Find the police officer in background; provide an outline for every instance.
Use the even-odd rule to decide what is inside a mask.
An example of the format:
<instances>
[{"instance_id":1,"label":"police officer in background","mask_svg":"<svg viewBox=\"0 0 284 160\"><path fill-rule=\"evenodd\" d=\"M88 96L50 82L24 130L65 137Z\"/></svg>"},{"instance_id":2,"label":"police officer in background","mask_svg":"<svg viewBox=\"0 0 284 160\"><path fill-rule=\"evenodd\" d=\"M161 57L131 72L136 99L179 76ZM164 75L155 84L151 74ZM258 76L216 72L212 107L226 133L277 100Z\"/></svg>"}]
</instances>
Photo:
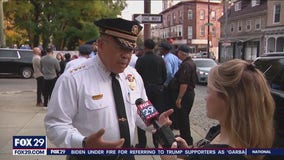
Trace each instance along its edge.
<instances>
[{"instance_id":1,"label":"police officer in background","mask_svg":"<svg viewBox=\"0 0 284 160\"><path fill-rule=\"evenodd\" d=\"M137 22L125 20L120 18L102 19L94 22L100 29L101 34L97 41L98 47L98 54L94 58L90 58L79 66L67 71L59 78L52 96L45 119L45 124L47 136L52 143L61 148L130 148L134 145L135 131L136 125L143 129L148 129L137 113L137 109L135 102L138 98L142 98L147 101L147 98L142 79L135 69L128 66L132 51L136 46L136 42L138 35L142 28ZM79 156L74 155L66 157L69 159L97 159L101 160L124 159L134 159L134 156ZM171 123L168 117L174 110L168 110L160 115L158 121L162 124ZM118 105L117 95L121 94L120 101L120 105ZM120 86L121 92L117 92L117 82ZM123 116L119 115L124 112Z\"/></svg>"},{"instance_id":2,"label":"police officer in background","mask_svg":"<svg viewBox=\"0 0 284 160\"><path fill-rule=\"evenodd\" d=\"M196 77L196 66L192 59L189 55L190 50L188 46L184 44L179 47L177 53L178 57L182 62L179 68L174 77L177 81L177 87L176 89L171 91L171 97L172 99L175 103L175 108L174 108L176 115L176 119L180 134L181 137L186 140L187 144L192 145L193 141L191 134L190 129L189 115L194 101L195 96L195 92L194 90L196 83L197 78Z\"/></svg>"},{"instance_id":3,"label":"police officer in background","mask_svg":"<svg viewBox=\"0 0 284 160\"><path fill-rule=\"evenodd\" d=\"M147 95L149 99L158 111L158 112L162 113L165 109L164 98L164 85L163 85L166 80L167 76L166 67L165 63L162 57L154 53L153 50L155 47L155 42L151 39L146 39L144 42L144 48L145 52L143 56L142 56L137 60L136 65L135 67L137 71L142 77L146 91ZM138 148L145 148L146 146L146 138L145 131L138 128L138 139L139 143L135 146ZM158 144L155 140L157 139L155 134L153 134L153 139L154 145L157 149L158 145Z\"/></svg>"}]
</instances>

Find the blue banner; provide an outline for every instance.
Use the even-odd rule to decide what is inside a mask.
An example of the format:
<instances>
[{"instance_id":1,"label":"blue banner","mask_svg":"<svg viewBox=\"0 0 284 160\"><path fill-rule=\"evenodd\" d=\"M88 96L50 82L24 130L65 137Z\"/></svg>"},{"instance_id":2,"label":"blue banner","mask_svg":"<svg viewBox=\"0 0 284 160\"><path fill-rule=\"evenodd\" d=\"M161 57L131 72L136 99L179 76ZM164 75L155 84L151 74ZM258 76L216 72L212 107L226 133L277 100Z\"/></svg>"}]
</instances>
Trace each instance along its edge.
<instances>
[{"instance_id":1,"label":"blue banner","mask_svg":"<svg viewBox=\"0 0 284 160\"><path fill-rule=\"evenodd\" d=\"M44 149L48 148L45 146L47 145L46 140L46 136L13 136L13 144L12 148L15 149Z\"/></svg>"},{"instance_id":2,"label":"blue banner","mask_svg":"<svg viewBox=\"0 0 284 160\"><path fill-rule=\"evenodd\" d=\"M47 155L111 155L164 155L284 155L284 148L282 149L236 149L232 148L224 149L170 149L157 149L153 148L145 149L87 149L77 148L70 149L52 148L48 148L47 151Z\"/></svg>"}]
</instances>

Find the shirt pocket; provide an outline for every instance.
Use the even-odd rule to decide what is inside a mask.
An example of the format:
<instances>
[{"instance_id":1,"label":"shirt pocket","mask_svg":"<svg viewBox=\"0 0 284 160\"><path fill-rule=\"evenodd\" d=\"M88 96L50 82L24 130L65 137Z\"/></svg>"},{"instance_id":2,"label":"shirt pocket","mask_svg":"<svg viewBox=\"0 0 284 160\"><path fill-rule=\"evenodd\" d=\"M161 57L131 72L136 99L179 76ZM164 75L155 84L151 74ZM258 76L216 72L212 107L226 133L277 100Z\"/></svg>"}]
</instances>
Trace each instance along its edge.
<instances>
[{"instance_id":1,"label":"shirt pocket","mask_svg":"<svg viewBox=\"0 0 284 160\"><path fill-rule=\"evenodd\" d=\"M135 103L137 99L141 98L141 96L140 92L136 91L129 91L126 99L127 102L132 105L137 105Z\"/></svg>"},{"instance_id":2,"label":"shirt pocket","mask_svg":"<svg viewBox=\"0 0 284 160\"><path fill-rule=\"evenodd\" d=\"M105 94L92 94L94 95L88 94L84 99L84 101L85 105L88 110L100 110L108 108L109 104L108 106L107 98L103 95Z\"/></svg>"}]
</instances>

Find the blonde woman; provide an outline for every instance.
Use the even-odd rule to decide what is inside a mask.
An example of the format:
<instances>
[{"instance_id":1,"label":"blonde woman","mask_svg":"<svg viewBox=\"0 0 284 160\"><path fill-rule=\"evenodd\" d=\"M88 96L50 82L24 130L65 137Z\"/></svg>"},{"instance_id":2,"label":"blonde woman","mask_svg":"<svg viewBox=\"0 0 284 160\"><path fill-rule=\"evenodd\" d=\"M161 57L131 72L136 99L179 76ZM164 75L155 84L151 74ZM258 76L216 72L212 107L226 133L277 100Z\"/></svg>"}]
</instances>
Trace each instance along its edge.
<instances>
[{"instance_id":1,"label":"blonde woman","mask_svg":"<svg viewBox=\"0 0 284 160\"><path fill-rule=\"evenodd\" d=\"M269 148L272 146L274 134L273 123L274 105L274 101L270 93L270 90L262 73L253 66L252 64L242 60L235 59L214 67L209 73L208 86L206 101L207 116L211 118L219 121L219 125L211 128L206 137L206 138L200 141L193 147L204 148ZM187 160L212 159L236 159L261 160L265 158L261 156L226 155L222 156L212 155L196 155L194 156L186 157ZM189 147L182 138L179 137L175 140L181 143L182 148ZM170 156L161 156L162 159L175 159L178 157ZM172 147L176 147L176 142L175 142Z\"/></svg>"}]
</instances>

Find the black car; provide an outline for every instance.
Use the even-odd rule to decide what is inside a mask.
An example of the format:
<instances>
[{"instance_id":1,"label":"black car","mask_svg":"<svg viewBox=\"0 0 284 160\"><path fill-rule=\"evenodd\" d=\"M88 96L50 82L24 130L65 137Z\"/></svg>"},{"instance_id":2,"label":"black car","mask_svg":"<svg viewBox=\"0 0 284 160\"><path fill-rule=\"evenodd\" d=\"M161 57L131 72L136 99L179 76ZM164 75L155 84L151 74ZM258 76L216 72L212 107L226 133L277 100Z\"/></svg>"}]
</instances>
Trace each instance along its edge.
<instances>
[{"instance_id":1,"label":"black car","mask_svg":"<svg viewBox=\"0 0 284 160\"><path fill-rule=\"evenodd\" d=\"M283 148L284 146L284 53L282 54L268 54L257 58L254 62L255 66L261 71L263 72L271 88L271 92L275 102L275 106L276 108L274 116L275 122L275 129L276 133L275 142L275 147L279 147Z\"/></svg>"},{"instance_id":2,"label":"black car","mask_svg":"<svg viewBox=\"0 0 284 160\"><path fill-rule=\"evenodd\" d=\"M33 68L32 64L33 52L32 50L22 49L10 49L0 48L0 74L9 74L20 75L24 78L31 78L33 75Z\"/></svg>"}]
</instances>

